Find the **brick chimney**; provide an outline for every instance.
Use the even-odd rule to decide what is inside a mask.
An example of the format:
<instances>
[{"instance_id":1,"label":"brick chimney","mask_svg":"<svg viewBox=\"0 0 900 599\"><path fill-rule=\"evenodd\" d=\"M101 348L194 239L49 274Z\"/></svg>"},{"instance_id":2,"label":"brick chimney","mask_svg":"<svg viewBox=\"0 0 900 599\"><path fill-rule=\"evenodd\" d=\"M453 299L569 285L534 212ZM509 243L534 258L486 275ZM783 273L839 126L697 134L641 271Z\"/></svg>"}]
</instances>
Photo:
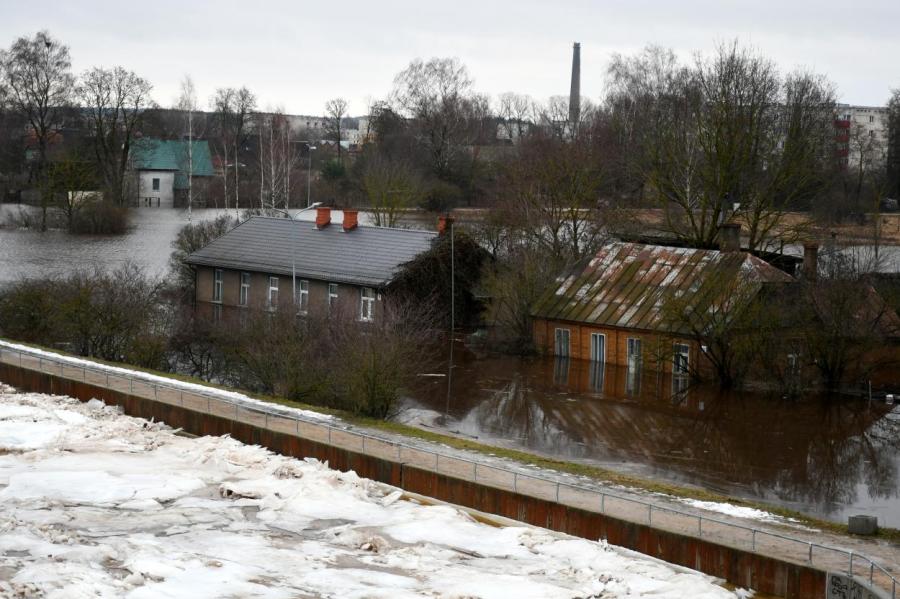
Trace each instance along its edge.
<instances>
[{"instance_id":1,"label":"brick chimney","mask_svg":"<svg viewBox=\"0 0 900 599\"><path fill-rule=\"evenodd\" d=\"M346 232L352 231L353 229L357 228L358 224L358 210L349 210L345 209L343 212L343 230Z\"/></svg>"},{"instance_id":2,"label":"brick chimney","mask_svg":"<svg viewBox=\"0 0 900 599\"><path fill-rule=\"evenodd\" d=\"M443 235L448 232L450 227L454 222L454 217L447 215L443 215L439 217L438 222L437 231L439 235Z\"/></svg>"},{"instance_id":3,"label":"brick chimney","mask_svg":"<svg viewBox=\"0 0 900 599\"><path fill-rule=\"evenodd\" d=\"M809 281L814 281L817 279L818 269L818 251L819 247L817 243L808 242L810 243L804 243L804 251L802 267L802 277Z\"/></svg>"},{"instance_id":4,"label":"brick chimney","mask_svg":"<svg viewBox=\"0 0 900 599\"><path fill-rule=\"evenodd\" d=\"M329 225L331 221L331 209L328 207L318 207L316 210L316 220L315 222L317 229L322 229Z\"/></svg>"},{"instance_id":5,"label":"brick chimney","mask_svg":"<svg viewBox=\"0 0 900 599\"><path fill-rule=\"evenodd\" d=\"M736 252L740 251L740 237L741 227L739 223L729 223L722 224L719 231L719 243L721 252Z\"/></svg>"}]
</instances>

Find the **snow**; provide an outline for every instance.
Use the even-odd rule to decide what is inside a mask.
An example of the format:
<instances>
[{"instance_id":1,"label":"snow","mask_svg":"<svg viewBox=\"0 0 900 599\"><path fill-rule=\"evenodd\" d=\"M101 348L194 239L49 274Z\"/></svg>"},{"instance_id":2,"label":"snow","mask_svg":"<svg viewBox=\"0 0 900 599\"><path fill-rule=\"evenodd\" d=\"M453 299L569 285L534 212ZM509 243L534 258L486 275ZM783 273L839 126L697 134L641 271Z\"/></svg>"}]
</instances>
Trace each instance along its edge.
<instances>
[{"instance_id":1,"label":"snow","mask_svg":"<svg viewBox=\"0 0 900 599\"><path fill-rule=\"evenodd\" d=\"M742 596L718 585L715 579L618 548L527 526L491 526L452 506L422 504L405 496L396 488L330 469L320 461L291 459L224 437L187 438L162 425L123 415L94 401L82 404L70 398L13 392L0 386L0 423L11 425L4 433L8 448L0 452L0 596L169 598L238 597L379 597L516 598L632 597L636 596L718 598Z\"/></svg>"},{"instance_id":2,"label":"snow","mask_svg":"<svg viewBox=\"0 0 900 599\"><path fill-rule=\"evenodd\" d=\"M697 508L720 513L739 518L748 519L764 522L782 523L789 522L796 522L795 519L783 517L766 511L748 507L736 506L728 503L714 502L691 499L678 499L682 502Z\"/></svg>"},{"instance_id":3,"label":"snow","mask_svg":"<svg viewBox=\"0 0 900 599\"><path fill-rule=\"evenodd\" d=\"M97 362L47 351L23 345L0 340L0 350L5 348L39 357L46 358L78 367L86 367L92 370L106 372L116 375L136 378L152 383L165 385L169 387L191 392L214 396L245 407L264 409L269 412L285 415L323 421L332 420L332 416L318 413L313 411L281 406L255 399L241 393L229 391L152 374L141 371L106 365Z\"/></svg>"}]
</instances>

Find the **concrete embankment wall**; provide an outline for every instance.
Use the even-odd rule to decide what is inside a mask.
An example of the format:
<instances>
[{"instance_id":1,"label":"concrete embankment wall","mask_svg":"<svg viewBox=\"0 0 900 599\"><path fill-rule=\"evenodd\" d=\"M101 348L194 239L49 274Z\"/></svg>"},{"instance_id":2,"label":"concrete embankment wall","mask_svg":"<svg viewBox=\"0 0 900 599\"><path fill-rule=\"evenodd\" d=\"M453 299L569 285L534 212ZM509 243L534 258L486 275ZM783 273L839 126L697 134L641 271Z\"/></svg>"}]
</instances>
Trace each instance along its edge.
<instances>
[{"instance_id":1,"label":"concrete embankment wall","mask_svg":"<svg viewBox=\"0 0 900 599\"><path fill-rule=\"evenodd\" d=\"M617 518L601 512L573 507L550 498L522 492L522 481L515 491L480 482L474 480L439 471L436 454L427 459L404 451L404 446L370 438L359 443L352 434L221 401L187 390L167 389L127 375L98 372L14 353L0 347L0 381L27 391L66 395L86 401L94 397L123 408L128 415L157 420L197 435L229 435L246 443L261 445L281 454L297 457L314 457L339 470L352 470L362 476L433 498L588 539L607 539L609 543L722 578L737 586L777 596L802 599L825 598L826 573L818 569L731 546ZM453 470L453 457L446 458L446 468ZM434 467L425 461L434 457ZM465 462L456 468L468 468Z\"/></svg>"}]
</instances>

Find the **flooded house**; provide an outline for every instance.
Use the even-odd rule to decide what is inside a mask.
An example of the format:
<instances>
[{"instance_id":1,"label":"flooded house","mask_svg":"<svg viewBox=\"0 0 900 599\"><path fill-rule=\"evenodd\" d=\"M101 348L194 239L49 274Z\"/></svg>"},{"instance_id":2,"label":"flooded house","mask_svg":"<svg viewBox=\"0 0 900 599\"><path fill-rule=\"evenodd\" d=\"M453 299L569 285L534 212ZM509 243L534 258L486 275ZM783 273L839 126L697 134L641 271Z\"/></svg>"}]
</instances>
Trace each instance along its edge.
<instances>
[{"instance_id":1,"label":"flooded house","mask_svg":"<svg viewBox=\"0 0 900 599\"><path fill-rule=\"evenodd\" d=\"M332 223L332 210L318 207L315 222L260 216L252 217L189 256L186 261L195 271L195 299L198 306L220 314L224 308L242 311L247 309L290 310L293 303L298 314L341 312L363 322L376 321L383 310L383 299L389 285L403 265L430 248L437 232L359 225L357 210L344 210L341 223Z\"/></svg>"},{"instance_id":2,"label":"flooded house","mask_svg":"<svg viewBox=\"0 0 900 599\"><path fill-rule=\"evenodd\" d=\"M131 153L131 169L136 179L134 200L137 205L160 207L186 206L189 183L192 187L192 201L195 206L205 204L205 190L215 173L208 142L204 140L166 140L150 138L143 138L134 143Z\"/></svg>"},{"instance_id":3,"label":"flooded house","mask_svg":"<svg viewBox=\"0 0 900 599\"><path fill-rule=\"evenodd\" d=\"M720 251L622 242L607 244L586 264L558 279L556 287L540 300L533 314L534 343L542 352L558 356L633 367L642 365L668 373L686 375L704 366L701 360L702 347L696 336L674 324L666 311L666 304L674 298L685 306L709 304L710 298L727 292L731 285L745 281L751 283L736 301L749 303L767 287L783 285L795 281L793 277L755 256L739 249L736 230L730 230Z\"/></svg>"}]
</instances>

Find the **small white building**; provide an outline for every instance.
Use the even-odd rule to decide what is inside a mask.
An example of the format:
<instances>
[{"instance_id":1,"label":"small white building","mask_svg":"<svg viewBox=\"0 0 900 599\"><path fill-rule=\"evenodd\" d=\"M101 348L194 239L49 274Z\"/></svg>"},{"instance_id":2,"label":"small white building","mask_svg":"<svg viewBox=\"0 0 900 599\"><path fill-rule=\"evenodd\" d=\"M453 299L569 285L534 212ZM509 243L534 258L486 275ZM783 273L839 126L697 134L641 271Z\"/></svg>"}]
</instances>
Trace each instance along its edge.
<instances>
[{"instance_id":1,"label":"small white building","mask_svg":"<svg viewBox=\"0 0 900 599\"><path fill-rule=\"evenodd\" d=\"M135 143L131 153L131 167L137 178L134 202L140 206L165 207L171 208L184 203L179 199L188 188L188 176L206 181L212 177L214 173L208 142L204 140L195 140L190 144L184 140L163 140L148 138L142 138Z\"/></svg>"}]
</instances>

